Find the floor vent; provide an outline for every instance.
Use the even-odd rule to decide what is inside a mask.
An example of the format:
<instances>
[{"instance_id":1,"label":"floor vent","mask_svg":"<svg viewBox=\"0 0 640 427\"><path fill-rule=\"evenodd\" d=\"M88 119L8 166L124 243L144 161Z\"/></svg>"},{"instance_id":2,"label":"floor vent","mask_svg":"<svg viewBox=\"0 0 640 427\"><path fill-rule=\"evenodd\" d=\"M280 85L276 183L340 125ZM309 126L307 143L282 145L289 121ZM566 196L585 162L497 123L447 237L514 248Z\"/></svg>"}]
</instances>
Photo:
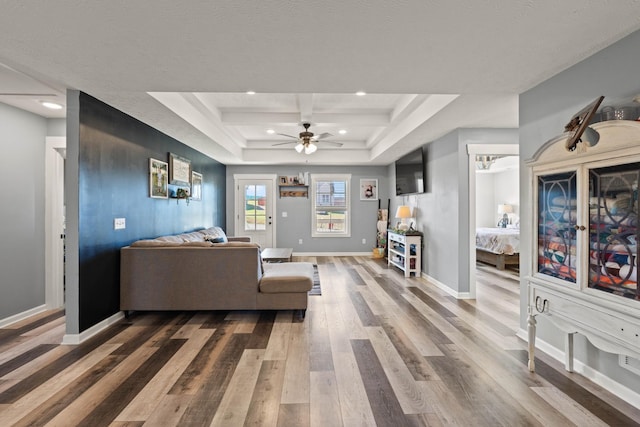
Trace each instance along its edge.
<instances>
[{"instance_id":1,"label":"floor vent","mask_svg":"<svg viewBox=\"0 0 640 427\"><path fill-rule=\"evenodd\" d=\"M619 364L624 368L636 374L636 375L640 375L640 360L629 356L623 355L619 355Z\"/></svg>"}]
</instances>

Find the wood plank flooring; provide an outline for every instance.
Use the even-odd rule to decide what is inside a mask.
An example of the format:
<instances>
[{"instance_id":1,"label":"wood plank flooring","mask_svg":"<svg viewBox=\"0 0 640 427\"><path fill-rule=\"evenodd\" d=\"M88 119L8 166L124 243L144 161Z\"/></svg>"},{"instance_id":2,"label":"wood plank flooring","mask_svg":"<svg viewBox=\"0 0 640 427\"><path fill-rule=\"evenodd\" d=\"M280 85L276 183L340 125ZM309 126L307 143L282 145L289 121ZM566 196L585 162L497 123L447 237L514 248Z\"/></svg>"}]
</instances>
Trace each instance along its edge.
<instances>
[{"instance_id":1,"label":"wood plank flooring","mask_svg":"<svg viewBox=\"0 0 640 427\"><path fill-rule=\"evenodd\" d=\"M158 312L136 313L79 346L60 346L64 330L64 312L46 312L0 330L0 426L444 426L623 426L640 425L640 411L577 374L566 373L562 365L538 351L535 375L527 372L525 344L515 336L518 327L519 289L517 274L478 264L477 300L456 300L422 278L406 278L380 260L363 257L311 257L295 259L318 263L323 295L310 297L306 319L301 321L290 311L226 312Z\"/></svg>"}]
</instances>

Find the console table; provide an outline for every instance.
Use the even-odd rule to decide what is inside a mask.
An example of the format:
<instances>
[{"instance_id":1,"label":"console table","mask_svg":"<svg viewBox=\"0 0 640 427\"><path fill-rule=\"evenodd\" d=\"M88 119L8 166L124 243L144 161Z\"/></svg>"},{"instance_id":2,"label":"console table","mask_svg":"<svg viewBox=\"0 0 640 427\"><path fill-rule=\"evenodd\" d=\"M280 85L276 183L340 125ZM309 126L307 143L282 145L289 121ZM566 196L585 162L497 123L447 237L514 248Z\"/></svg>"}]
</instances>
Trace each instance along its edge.
<instances>
[{"instance_id":1,"label":"console table","mask_svg":"<svg viewBox=\"0 0 640 427\"><path fill-rule=\"evenodd\" d=\"M409 277L413 272L416 278L421 274L421 256L422 236L419 234L403 234L397 233L391 230L387 230L388 248L388 265L392 265L401 269L404 273L404 277Z\"/></svg>"}]
</instances>

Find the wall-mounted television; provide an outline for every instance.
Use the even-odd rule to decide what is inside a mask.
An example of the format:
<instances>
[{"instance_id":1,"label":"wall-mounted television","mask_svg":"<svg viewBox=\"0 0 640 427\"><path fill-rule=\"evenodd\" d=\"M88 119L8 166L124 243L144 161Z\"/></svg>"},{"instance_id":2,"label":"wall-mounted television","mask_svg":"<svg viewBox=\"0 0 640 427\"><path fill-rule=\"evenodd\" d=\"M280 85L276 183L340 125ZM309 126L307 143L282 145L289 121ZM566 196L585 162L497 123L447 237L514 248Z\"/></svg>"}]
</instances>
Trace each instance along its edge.
<instances>
[{"instance_id":1,"label":"wall-mounted television","mask_svg":"<svg viewBox=\"0 0 640 427\"><path fill-rule=\"evenodd\" d=\"M396 160L395 165L396 191L396 196L407 194L423 193L425 190L424 176L425 178L425 159L422 147L408 153Z\"/></svg>"}]
</instances>

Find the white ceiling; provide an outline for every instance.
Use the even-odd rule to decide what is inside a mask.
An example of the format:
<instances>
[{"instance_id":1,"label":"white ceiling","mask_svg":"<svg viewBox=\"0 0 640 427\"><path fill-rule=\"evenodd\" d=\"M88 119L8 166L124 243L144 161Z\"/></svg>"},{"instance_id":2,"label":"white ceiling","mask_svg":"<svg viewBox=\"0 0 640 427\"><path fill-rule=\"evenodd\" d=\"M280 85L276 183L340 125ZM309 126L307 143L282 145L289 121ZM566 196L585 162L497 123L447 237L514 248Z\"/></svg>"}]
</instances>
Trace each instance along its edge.
<instances>
[{"instance_id":1,"label":"white ceiling","mask_svg":"<svg viewBox=\"0 0 640 427\"><path fill-rule=\"evenodd\" d=\"M411 149L440 137L459 127L518 127L517 95L640 28L640 0L524 0L372 1L282 0L260 1L100 1L68 0L64 2L1 0L0 23L0 101L51 118L63 113L45 112L39 102L52 99L64 104L66 88L84 91L224 163L229 164L388 164ZM297 154L291 145L272 146L290 139L277 134L297 135L307 120L313 133L332 133L328 140L342 142L341 148L320 142L318 151L311 155ZM357 97L355 91L367 91L367 96Z\"/></svg>"}]
</instances>

